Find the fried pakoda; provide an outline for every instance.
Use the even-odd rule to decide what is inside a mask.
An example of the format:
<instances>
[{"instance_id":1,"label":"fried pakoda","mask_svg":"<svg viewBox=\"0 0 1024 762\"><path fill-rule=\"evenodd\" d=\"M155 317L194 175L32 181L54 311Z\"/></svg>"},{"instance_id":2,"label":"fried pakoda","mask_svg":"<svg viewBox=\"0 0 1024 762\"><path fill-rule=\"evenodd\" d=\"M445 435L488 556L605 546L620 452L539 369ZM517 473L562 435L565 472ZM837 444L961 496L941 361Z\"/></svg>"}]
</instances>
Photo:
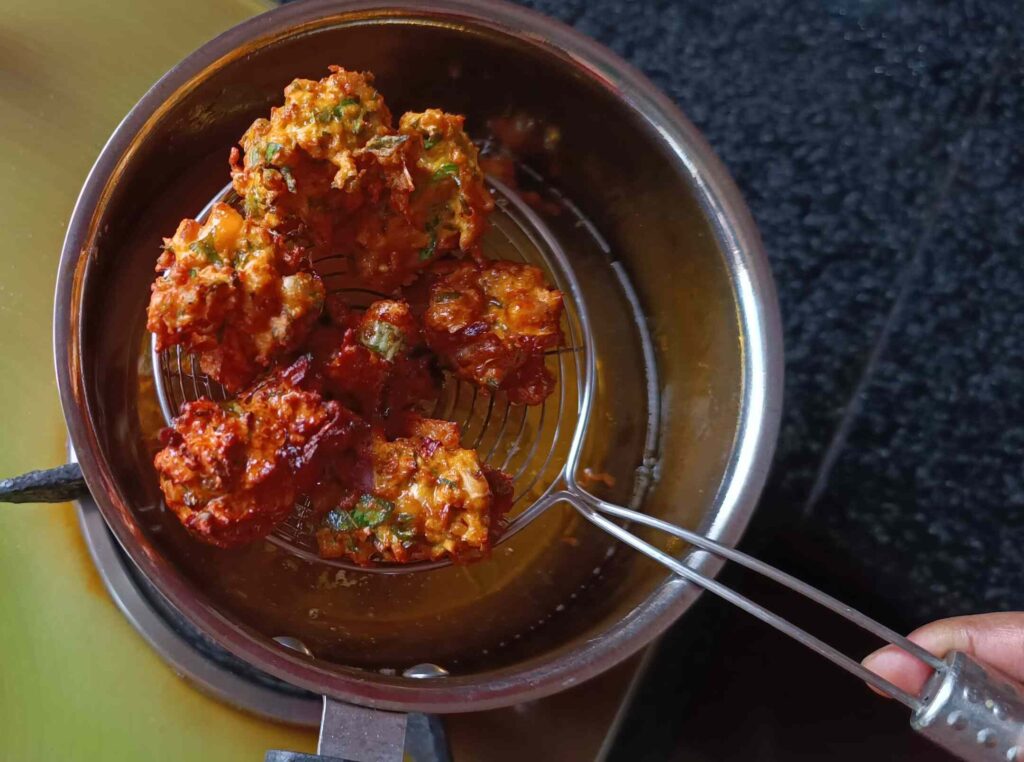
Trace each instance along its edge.
<instances>
[{"instance_id":1,"label":"fried pakoda","mask_svg":"<svg viewBox=\"0 0 1024 762\"><path fill-rule=\"evenodd\" d=\"M412 173L414 189L411 200L411 214L429 235L426 259L450 251L473 252L486 228L487 216L493 209L494 204L485 186L477 149L463 130L464 116L445 113L437 109L429 109L421 113L406 113L400 118L399 133L414 138L412 154Z\"/></svg>"},{"instance_id":2,"label":"fried pakoda","mask_svg":"<svg viewBox=\"0 0 1024 762\"><path fill-rule=\"evenodd\" d=\"M365 435L366 424L337 402L323 400L320 394L306 389L310 374L311 360L306 356L276 373L237 400L219 403L204 399L186 404L171 428L162 431L163 448L154 461L168 508L175 513L187 530L205 542L222 547L236 546L267 535L290 514L299 496L317 480L323 468Z\"/></svg>"},{"instance_id":3,"label":"fried pakoda","mask_svg":"<svg viewBox=\"0 0 1024 762\"><path fill-rule=\"evenodd\" d=\"M158 352L176 344L199 355L201 370L233 392L241 390L264 369L297 348L310 331L322 309L326 291L319 277L308 269L308 263L281 250L265 228L245 219L227 204L216 204L205 223L184 219L173 238L165 240L165 249L156 266L163 274L153 282L146 327L155 335Z\"/></svg>"},{"instance_id":4,"label":"fried pakoda","mask_svg":"<svg viewBox=\"0 0 1024 762\"><path fill-rule=\"evenodd\" d=\"M424 322L425 335L429 346L438 354L441 362L459 377L485 388L505 391L510 401L529 405L541 403L553 390L554 380L544 363L544 352L559 347L563 341L561 329L562 295L546 283L543 272L535 266L503 261L489 261L482 263L445 261L435 265Z\"/></svg>"},{"instance_id":5,"label":"fried pakoda","mask_svg":"<svg viewBox=\"0 0 1024 762\"><path fill-rule=\"evenodd\" d=\"M409 183L388 181L378 203L368 205L342 221L341 231L336 234L339 239L353 241L352 256L356 277L386 293L409 284L431 263L451 252L466 253L479 257L478 244L494 204L485 187L476 148L463 130L463 118L432 109L422 113L408 113L402 116L398 135L377 137L377 141L388 140L389 164L380 163L383 176L408 178Z\"/></svg>"},{"instance_id":6,"label":"fried pakoda","mask_svg":"<svg viewBox=\"0 0 1024 762\"><path fill-rule=\"evenodd\" d=\"M482 465L476 451L459 448L459 426L453 422L414 418L406 436L389 442L377 431L367 440L361 466L369 473L366 490L351 489L325 517L316 535L320 554L327 558L346 558L364 566L379 561L404 563L449 558L455 561L470 561L486 555L494 539L500 534L503 515L510 509L512 497L511 481L506 475Z\"/></svg>"},{"instance_id":7,"label":"fried pakoda","mask_svg":"<svg viewBox=\"0 0 1024 762\"><path fill-rule=\"evenodd\" d=\"M311 249L316 257L343 255L349 259L353 276L367 286L387 294L410 282L430 263L448 251L475 252L493 203L484 185L476 148L463 131L463 118L434 109L402 116L398 132L392 128L391 114L379 93L372 86L372 76L331 67L331 74L319 81L296 80L285 89L285 105L272 110L270 119L258 119L241 139L242 151L234 149L231 159L233 186L243 201L246 217L259 220L283 237L286 246Z\"/></svg>"},{"instance_id":8,"label":"fried pakoda","mask_svg":"<svg viewBox=\"0 0 1024 762\"><path fill-rule=\"evenodd\" d=\"M322 376L326 391L369 420L385 426L392 417L437 397L440 381L432 356L426 348L419 323L406 303L398 301L376 301L361 314L351 310L339 299L332 297L327 303L333 324L317 329L307 343L317 362L317 370Z\"/></svg>"},{"instance_id":9,"label":"fried pakoda","mask_svg":"<svg viewBox=\"0 0 1024 762\"><path fill-rule=\"evenodd\" d=\"M365 147L372 138L392 132L392 117L381 95L372 86L373 74L347 71L338 66L330 66L331 74L318 81L297 79L286 87L284 105L272 109L270 120L260 120L256 124L267 121L269 126L261 143L265 157L272 143L278 145L284 157L292 154L297 147L313 158L329 161L336 170L330 182L334 188L347 189L358 179L359 172L354 157L356 151ZM257 147L243 143L247 150Z\"/></svg>"},{"instance_id":10,"label":"fried pakoda","mask_svg":"<svg viewBox=\"0 0 1024 762\"><path fill-rule=\"evenodd\" d=\"M375 200L381 194L381 184L390 181L411 186L400 160L387 178L380 169L379 144L387 145L392 129L392 117L380 94L371 86L373 75L350 72L332 65L330 75L318 81L296 79L284 89L285 104L272 109L270 119L257 119L241 139L242 152L234 148L231 158L233 186L242 200L246 216L260 221L286 239L292 245L307 247L322 257L333 253L333 229L337 216L350 214L370 199Z\"/></svg>"}]
</instances>

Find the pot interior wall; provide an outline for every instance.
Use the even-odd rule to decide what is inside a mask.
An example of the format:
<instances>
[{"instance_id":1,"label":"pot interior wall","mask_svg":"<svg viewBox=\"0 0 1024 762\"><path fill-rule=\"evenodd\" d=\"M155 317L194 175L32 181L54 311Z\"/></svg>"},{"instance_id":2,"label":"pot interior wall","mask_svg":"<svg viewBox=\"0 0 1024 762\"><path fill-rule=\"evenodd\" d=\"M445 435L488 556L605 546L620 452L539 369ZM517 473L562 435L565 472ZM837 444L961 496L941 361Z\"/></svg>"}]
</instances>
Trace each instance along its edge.
<instances>
[{"instance_id":1,"label":"pot interior wall","mask_svg":"<svg viewBox=\"0 0 1024 762\"><path fill-rule=\"evenodd\" d=\"M100 447L115 479L117 499L132 510L147 552L172 560L209 605L268 637L287 634L302 638L321 660L344 667L394 669L429 660L465 676L527 664L596 637L625 618L666 583L666 574L628 549L620 548L564 506L557 507L483 563L401 578L339 572L325 565L298 561L264 542L234 552L209 549L190 541L162 507L151 462L161 420L150 373L144 311L161 238L172 234L180 218L195 215L227 181L227 152L249 124L281 100L281 90L294 77L320 78L329 64L372 71L394 114L435 106L467 115L467 127L477 137L487 136L489 120L524 113L558 128L561 140L554 156L524 159L583 212L607 244L606 252L576 220L561 213L544 218L571 258L594 322L598 368L597 398L582 465L614 477L614 486L594 486L604 497L626 502L643 491L642 509L694 528L708 517L734 445L742 386L742 353L736 308L721 243L703 213L695 185L668 144L616 95L560 63L559 53L489 30L392 15L384 24L353 14L262 43L215 64L200 79L172 94L139 135L94 221L91 263L81 291L83 307L81 360L88 406L100 429ZM622 278L631 283L642 314L639 324ZM645 362L644 343L653 351L654 365Z\"/></svg>"}]
</instances>

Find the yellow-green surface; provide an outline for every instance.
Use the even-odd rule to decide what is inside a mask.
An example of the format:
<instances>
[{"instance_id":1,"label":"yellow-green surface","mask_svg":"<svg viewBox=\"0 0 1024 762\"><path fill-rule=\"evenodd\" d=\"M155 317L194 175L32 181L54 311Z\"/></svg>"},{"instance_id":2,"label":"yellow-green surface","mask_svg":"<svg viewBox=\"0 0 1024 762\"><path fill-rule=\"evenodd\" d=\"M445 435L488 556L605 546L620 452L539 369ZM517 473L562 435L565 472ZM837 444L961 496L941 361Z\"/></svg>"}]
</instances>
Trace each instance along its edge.
<instances>
[{"instance_id":1,"label":"yellow-green surface","mask_svg":"<svg viewBox=\"0 0 1024 762\"><path fill-rule=\"evenodd\" d=\"M77 192L106 138L134 102L169 67L208 38L267 7L256 0L101 0L4 0L0 5L0 362L0 476L63 463L64 430L54 378L51 345L52 295L61 242ZM22 762L41 760L260 760L266 748L313 749L315 736L248 717L206 698L175 676L156 656L109 601L81 543L71 506L0 506L0 759Z\"/></svg>"}]
</instances>

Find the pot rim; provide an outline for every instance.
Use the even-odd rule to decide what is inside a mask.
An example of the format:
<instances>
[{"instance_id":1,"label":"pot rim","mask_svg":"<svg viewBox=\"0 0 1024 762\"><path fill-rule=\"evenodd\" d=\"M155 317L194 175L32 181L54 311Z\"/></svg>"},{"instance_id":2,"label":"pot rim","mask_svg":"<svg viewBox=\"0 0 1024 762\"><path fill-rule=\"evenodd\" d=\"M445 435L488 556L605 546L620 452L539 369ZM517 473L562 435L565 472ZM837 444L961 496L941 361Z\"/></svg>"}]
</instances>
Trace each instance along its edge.
<instances>
[{"instance_id":1,"label":"pot rim","mask_svg":"<svg viewBox=\"0 0 1024 762\"><path fill-rule=\"evenodd\" d=\"M388 15L464 23L520 38L556 56L627 103L659 133L681 162L722 247L736 301L743 347L742 391L736 439L709 517L702 528L709 537L730 546L738 541L752 514L771 463L781 415L783 380L782 330L775 288L756 226L736 186L703 137L681 111L641 73L602 45L565 25L536 12L499 0L311 0L277 8L235 26L196 50L165 74L135 105L112 134L87 177L72 214L61 254L55 295L54 356L62 407L73 445L89 487L108 525L132 561L179 611L228 651L277 677L314 692L381 709L438 713L492 709L546 696L585 681L621 662L659 635L695 601L701 590L678 578L668 577L650 597L604 635L566 653L547 657L528 669L508 667L480 677L451 677L436 681L413 681L356 670L329 670L232 621L194 594L187 580L166 560L149 548L130 510L118 497L114 478L103 458L80 370L82 339L81 305L96 217L123 168L136 135L167 99L214 64L257 41L279 37L298 28L320 27L352 13ZM693 566L706 575L715 575L724 562L705 553L696 553Z\"/></svg>"}]
</instances>

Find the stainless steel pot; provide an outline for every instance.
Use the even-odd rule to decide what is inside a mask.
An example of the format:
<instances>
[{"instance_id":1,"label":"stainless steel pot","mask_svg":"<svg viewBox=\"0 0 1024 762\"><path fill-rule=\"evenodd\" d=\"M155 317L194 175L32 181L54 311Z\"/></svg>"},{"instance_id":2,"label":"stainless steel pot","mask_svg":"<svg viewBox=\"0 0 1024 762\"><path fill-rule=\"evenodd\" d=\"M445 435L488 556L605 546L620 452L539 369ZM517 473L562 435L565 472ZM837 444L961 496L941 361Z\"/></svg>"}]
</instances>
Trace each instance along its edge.
<instances>
[{"instance_id":1,"label":"stainless steel pot","mask_svg":"<svg viewBox=\"0 0 1024 762\"><path fill-rule=\"evenodd\" d=\"M616 478L609 496L729 544L739 539L763 485L777 432L782 394L782 344L776 296L754 224L729 176L696 130L641 74L607 50L559 23L509 4L479 0L377 2L316 0L277 9L231 29L183 60L144 96L114 132L85 183L68 227L56 290L54 341L56 366L64 414L85 480L111 529L138 568L181 613L228 651L292 684L354 704L399 711L462 712L508 705L556 692L605 671L651 641L694 602L699 590L626 549L612 553L611 541L565 512L513 539L511 555L465 583L463 568L425 573L427 588L408 589L399 579L326 579L313 563L296 570L263 548L236 556L189 550L174 523L165 521L151 464L155 402L146 364L144 311L160 236L171 233L178 218L196 213L225 182L227 150L250 122L279 100L282 87L295 76L320 77L329 63L374 71L394 111L435 104L467 115L470 131L483 132L488 119L524 113L558 129L559 149L546 166L547 180L576 216L553 212L549 224L572 259L599 327L597 420L588 431L586 462ZM418 661L443 662L450 675L432 681L401 676L404 668ZM259 576L262 599L255 605L232 574ZM299 634L314 656L282 648L273 637ZM721 563L700 552L691 565L712 575ZM331 605L344 596L354 624Z\"/></svg>"}]
</instances>

